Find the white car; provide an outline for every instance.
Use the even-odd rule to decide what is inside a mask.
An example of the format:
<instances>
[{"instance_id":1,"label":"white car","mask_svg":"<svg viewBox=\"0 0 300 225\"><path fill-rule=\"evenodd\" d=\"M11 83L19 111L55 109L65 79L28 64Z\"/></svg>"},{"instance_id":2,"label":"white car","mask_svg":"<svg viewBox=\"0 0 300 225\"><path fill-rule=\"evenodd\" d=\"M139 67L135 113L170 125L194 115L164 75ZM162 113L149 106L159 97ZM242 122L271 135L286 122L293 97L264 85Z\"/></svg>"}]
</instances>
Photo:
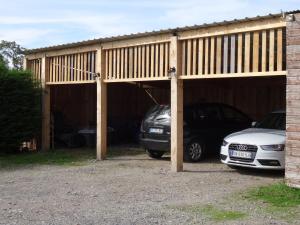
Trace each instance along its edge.
<instances>
[{"instance_id":1,"label":"white car","mask_svg":"<svg viewBox=\"0 0 300 225\"><path fill-rule=\"evenodd\" d=\"M221 148L220 154L221 162L226 164L231 167L247 167L265 169L274 169L283 170L285 167L285 151L286 131L285 133L286 118L285 111L275 111L266 116L262 121L254 125L254 127L238 132L231 134L224 138Z\"/></svg>"}]
</instances>

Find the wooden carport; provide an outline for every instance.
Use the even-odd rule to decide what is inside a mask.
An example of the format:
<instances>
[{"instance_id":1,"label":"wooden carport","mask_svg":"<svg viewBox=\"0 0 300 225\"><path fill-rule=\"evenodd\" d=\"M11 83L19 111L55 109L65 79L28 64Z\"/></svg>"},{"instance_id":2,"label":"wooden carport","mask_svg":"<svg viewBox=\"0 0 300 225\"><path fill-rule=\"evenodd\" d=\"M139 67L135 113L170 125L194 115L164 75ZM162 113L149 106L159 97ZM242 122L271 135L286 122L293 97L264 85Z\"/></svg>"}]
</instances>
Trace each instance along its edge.
<instances>
[{"instance_id":1,"label":"wooden carport","mask_svg":"<svg viewBox=\"0 0 300 225\"><path fill-rule=\"evenodd\" d=\"M203 25L172 29L107 38L98 39L44 48L29 50L26 54L25 67L32 70L35 76L42 81L43 90L43 104L42 149L50 149L50 85L97 83L97 159L102 160L106 158L107 144L106 140L107 114L107 84L118 82L127 82L134 83L155 81L170 80L171 88L171 112L172 116L171 129L171 170L177 172L183 170L183 81L187 79L197 79L263 77L288 76L287 83L287 134L286 157L286 178L288 184L300 187L300 168L299 139L300 123L298 109L299 105L298 88L299 83L300 25L300 15L298 11L281 14L272 14L265 16Z\"/></svg>"}]
</instances>

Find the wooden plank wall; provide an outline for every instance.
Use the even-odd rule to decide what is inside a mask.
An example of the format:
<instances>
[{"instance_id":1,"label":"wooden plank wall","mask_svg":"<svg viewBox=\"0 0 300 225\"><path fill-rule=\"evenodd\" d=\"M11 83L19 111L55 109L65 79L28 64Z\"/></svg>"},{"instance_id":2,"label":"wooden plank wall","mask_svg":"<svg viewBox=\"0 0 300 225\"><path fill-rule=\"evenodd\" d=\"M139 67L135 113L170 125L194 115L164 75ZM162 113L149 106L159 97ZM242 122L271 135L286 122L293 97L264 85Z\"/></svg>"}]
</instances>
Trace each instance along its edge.
<instances>
[{"instance_id":1,"label":"wooden plank wall","mask_svg":"<svg viewBox=\"0 0 300 225\"><path fill-rule=\"evenodd\" d=\"M184 86L184 103L189 104L201 102L218 102L231 105L239 109L251 117L253 120L258 121L269 112L280 109L285 109L285 83L286 85L285 77L275 77L271 78L267 77L265 78L259 77L261 78L246 78L224 79L217 79L185 81Z\"/></svg>"},{"instance_id":2,"label":"wooden plank wall","mask_svg":"<svg viewBox=\"0 0 300 225\"><path fill-rule=\"evenodd\" d=\"M286 181L288 185L300 188L300 13L295 14L295 21L291 22L287 22L287 118L287 128L286 159L286 168L285 173L286 177Z\"/></svg>"},{"instance_id":3,"label":"wooden plank wall","mask_svg":"<svg viewBox=\"0 0 300 225\"><path fill-rule=\"evenodd\" d=\"M243 73L247 74L251 73L256 74L260 72L273 74L276 72L281 72L285 70L285 50L284 46L285 28L273 28L275 29L262 30L225 35L204 37L191 39L182 40L182 78L197 78L192 75L204 75L239 74Z\"/></svg>"},{"instance_id":4,"label":"wooden plank wall","mask_svg":"<svg viewBox=\"0 0 300 225\"><path fill-rule=\"evenodd\" d=\"M74 54L57 56L51 57L49 59L49 74L47 80L48 83L59 83L86 82L95 80L95 72L96 54L95 50L90 52L78 53Z\"/></svg>"},{"instance_id":5,"label":"wooden plank wall","mask_svg":"<svg viewBox=\"0 0 300 225\"><path fill-rule=\"evenodd\" d=\"M104 50L105 52L106 69L107 73L105 79L106 82L129 81L150 79L155 80L160 80L167 79L169 67L169 50L170 46L169 42L163 42L161 43L157 43L127 47L106 49Z\"/></svg>"},{"instance_id":6,"label":"wooden plank wall","mask_svg":"<svg viewBox=\"0 0 300 225\"><path fill-rule=\"evenodd\" d=\"M42 70L42 59L40 58L32 60L28 60L28 70L30 70L32 72L33 76L36 80L41 80Z\"/></svg>"}]
</instances>

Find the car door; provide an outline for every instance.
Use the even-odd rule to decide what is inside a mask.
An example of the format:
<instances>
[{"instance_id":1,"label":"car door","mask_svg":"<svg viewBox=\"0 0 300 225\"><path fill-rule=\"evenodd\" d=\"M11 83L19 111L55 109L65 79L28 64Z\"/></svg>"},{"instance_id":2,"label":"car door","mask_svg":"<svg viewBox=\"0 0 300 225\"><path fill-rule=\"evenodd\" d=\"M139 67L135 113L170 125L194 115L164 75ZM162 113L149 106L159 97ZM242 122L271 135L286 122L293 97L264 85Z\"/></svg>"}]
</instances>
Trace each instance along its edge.
<instances>
[{"instance_id":1,"label":"car door","mask_svg":"<svg viewBox=\"0 0 300 225\"><path fill-rule=\"evenodd\" d=\"M196 128L198 136L204 141L208 152L214 152L219 144L221 143L222 139L222 130L220 130L221 126L221 113L219 108L218 105L213 104L209 104L207 105L203 105L199 107L195 108L196 118L194 125Z\"/></svg>"}]
</instances>

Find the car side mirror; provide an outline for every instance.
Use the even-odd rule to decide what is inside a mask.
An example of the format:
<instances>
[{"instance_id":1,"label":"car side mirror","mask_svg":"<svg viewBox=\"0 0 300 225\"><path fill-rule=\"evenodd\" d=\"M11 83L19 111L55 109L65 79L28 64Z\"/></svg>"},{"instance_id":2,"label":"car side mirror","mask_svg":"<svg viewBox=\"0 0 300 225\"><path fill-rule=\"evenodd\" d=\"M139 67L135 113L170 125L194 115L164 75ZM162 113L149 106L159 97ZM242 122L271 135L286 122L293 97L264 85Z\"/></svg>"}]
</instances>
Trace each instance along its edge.
<instances>
[{"instance_id":1,"label":"car side mirror","mask_svg":"<svg viewBox=\"0 0 300 225\"><path fill-rule=\"evenodd\" d=\"M257 124L256 120L255 122L254 120L251 124L252 127L255 127Z\"/></svg>"}]
</instances>

